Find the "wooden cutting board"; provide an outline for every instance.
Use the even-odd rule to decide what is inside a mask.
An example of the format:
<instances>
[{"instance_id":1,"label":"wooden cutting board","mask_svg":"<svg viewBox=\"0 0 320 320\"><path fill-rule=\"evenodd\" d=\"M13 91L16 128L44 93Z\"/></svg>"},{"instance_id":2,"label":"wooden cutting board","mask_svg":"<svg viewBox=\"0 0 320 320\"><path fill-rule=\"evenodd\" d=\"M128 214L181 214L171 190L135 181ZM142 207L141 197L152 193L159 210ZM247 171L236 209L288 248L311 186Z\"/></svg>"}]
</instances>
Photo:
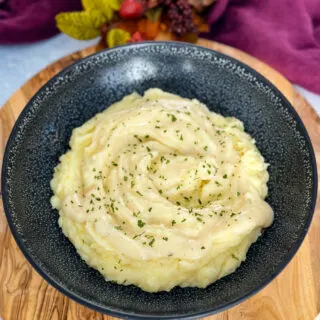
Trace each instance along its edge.
<instances>
[{"instance_id":1,"label":"wooden cutting board","mask_svg":"<svg viewBox=\"0 0 320 320\"><path fill-rule=\"evenodd\" d=\"M320 208L318 199L316 211L308 234L297 254L283 272L265 288L257 294L239 305L219 314L206 318L212 320L279 320L313 320L320 311ZM18 248L8 227L4 214L1 199L0 204L0 317L4 320L21 320L66 319L85 320L92 319L109 320L114 318L93 311L75 302L61 294L44 280L34 271ZM320 151L320 119L310 105L300 96L286 79L270 67L258 60L236 49L210 41L200 40L198 44L222 52L246 63L261 73L280 89L296 109L303 121L311 138L317 158L319 171ZM39 88L57 73L64 68L77 60L97 51L98 47L92 47L66 57L48 66L32 78L16 92L11 97L0 111L0 159L2 159L5 145L13 125L24 106Z\"/></svg>"}]
</instances>

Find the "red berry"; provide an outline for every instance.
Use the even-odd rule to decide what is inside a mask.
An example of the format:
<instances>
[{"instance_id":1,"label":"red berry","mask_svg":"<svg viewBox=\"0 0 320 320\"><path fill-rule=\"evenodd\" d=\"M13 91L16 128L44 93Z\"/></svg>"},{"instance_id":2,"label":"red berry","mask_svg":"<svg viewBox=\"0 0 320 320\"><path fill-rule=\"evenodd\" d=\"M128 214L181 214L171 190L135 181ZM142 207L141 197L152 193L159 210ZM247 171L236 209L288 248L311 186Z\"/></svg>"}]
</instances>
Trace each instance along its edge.
<instances>
[{"instance_id":1,"label":"red berry","mask_svg":"<svg viewBox=\"0 0 320 320\"><path fill-rule=\"evenodd\" d=\"M143 7L141 3L139 1L135 0L124 0L121 5L119 13L122 18L127 19L134 19L138 18L142 15L143 11Z\"/></svg>"},{"instance_id":2,"label":"red berry","mask_svg":"<svg viewBox=\"0 0 320 320\"><path fill-rule=\"evenodd\" d=\"M137 31L133 33L129 41L131 43L136 42L143 41L145 40L141 33Z\"/></svg>"}]
</instances>

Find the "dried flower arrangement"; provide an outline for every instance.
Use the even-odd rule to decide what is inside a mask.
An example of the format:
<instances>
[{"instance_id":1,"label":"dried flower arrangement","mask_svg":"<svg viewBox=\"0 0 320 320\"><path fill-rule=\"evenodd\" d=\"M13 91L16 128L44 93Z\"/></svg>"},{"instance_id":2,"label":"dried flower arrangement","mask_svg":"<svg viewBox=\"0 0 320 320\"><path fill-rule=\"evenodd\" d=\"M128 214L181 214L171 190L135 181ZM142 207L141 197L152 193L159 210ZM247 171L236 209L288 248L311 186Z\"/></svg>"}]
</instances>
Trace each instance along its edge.
<instances>
[{"instance_id":1,"label":"dried flower arrangement","mask_svg":"<svg viewBox=\"0 0 320 320\"><path fill-rule=\"evenodd\" d=\"M208 27L202 15L197 10L202 10L204 6L210 4L215 0L82 0L84 11L59 13L56 17L57 27L64 33L75 39L86 40L101 36L101 44L105 47L112 47L130 42L160 39L196 42L199 32L208 32ZM205 5L202 1L206 1Z\"/></svg>"}]
</instances>

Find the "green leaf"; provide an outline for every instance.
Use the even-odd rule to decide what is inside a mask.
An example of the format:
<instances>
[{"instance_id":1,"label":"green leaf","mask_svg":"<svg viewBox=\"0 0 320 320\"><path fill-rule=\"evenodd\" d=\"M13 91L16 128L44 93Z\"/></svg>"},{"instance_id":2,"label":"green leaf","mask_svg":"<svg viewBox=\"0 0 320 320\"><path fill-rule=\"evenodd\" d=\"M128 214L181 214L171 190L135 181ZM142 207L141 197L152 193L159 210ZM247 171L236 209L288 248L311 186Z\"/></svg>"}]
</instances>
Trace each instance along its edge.
<instances>
[{"instance_id":1,"label":"green leaf","mask_svg":"<svg viewBox=\"0 0 320 320\"><path fill-rule=\"evenodd\" d=\"M124 30L120 29L111 29L107 34L106 38L109 49L115 46L124 44L128 42L128 41L131 37L130 33Z\"/></svg>"},{"instance_id":2,"label":"green leaf","mask_svg":"<svg viewBox=\"0 0 320 320\"><path fill-rule=\"evenodd\" d=\"M108 1L109 4L112 9L116 11L119 11L121 6L121 1L119 0L99 0L102 1Z\"/></svg>"},{"instance_id":3,"label":"green leaf","mask_svg":"<svg viewBox=\"0 0 320 320\"><path fill-rule=\"evenodd\" d=\"M153 8L149 10L145 13L146 17L152 22L156 22L160 20L162 13L163 10L162 7L156 7L154 8Z\"/></svg>"},{"instance_id":4,"label":"green leaf","mask_svg":"<svg viewBox=\"0 0 320 320\"><path fill-rule=\"evenodd\" d=\"M91 9L97 10L101 12L106 16L108 20L112 19L114 15L114 11L118 11L120 8L120 0L82 0L82 4L85 10L93 10Z\"/></svg>"},{"instance_id":5,"label":"green leaf","mask_svg":"<svg viewBox=\"0 0 320 320\"><path fill-rule=\"evenodd\" d=\"M60 13L55 17L58 29L73 38L80 40L86 40L95 38L100 35L100 29L102 25L107 21L106 17L98 11L91 9L93 10L78 12L72 12Z\"/></svg>"}]
</instances>

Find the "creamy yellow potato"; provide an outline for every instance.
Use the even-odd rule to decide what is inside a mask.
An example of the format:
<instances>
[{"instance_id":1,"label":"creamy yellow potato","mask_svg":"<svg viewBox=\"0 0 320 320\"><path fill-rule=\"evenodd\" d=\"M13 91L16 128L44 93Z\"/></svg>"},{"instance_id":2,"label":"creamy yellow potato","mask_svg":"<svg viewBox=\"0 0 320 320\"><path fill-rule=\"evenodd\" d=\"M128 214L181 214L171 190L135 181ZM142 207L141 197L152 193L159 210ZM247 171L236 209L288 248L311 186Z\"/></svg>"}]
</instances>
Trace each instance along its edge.
<instances>
[{"instance_id":1,"label":"creamy yellow potato","mask_svg":"<svg viewBox=\"0 0 320 320\"><path fill-rule=\"evenodd\" d=\"M233 272L245 259L248 248L260 236L262 228L268 227L273 222L273 211L265 201L268 180L267 165L256 147L253 139L245 132L241 121L211 112L197 100L190 100L155 89L149 89L143 96L133 93L88 121L80 127L73 130L69 151L60 157L60 164L56 167L51 184L54 194L50 202L60 213L59 223L64 233L68 237L87 264L99 270L105 278L126 285L133 284L148 292L167 291L176 286L185 286L205 287L220 278Z\"/></svg>"}]
</instances>

